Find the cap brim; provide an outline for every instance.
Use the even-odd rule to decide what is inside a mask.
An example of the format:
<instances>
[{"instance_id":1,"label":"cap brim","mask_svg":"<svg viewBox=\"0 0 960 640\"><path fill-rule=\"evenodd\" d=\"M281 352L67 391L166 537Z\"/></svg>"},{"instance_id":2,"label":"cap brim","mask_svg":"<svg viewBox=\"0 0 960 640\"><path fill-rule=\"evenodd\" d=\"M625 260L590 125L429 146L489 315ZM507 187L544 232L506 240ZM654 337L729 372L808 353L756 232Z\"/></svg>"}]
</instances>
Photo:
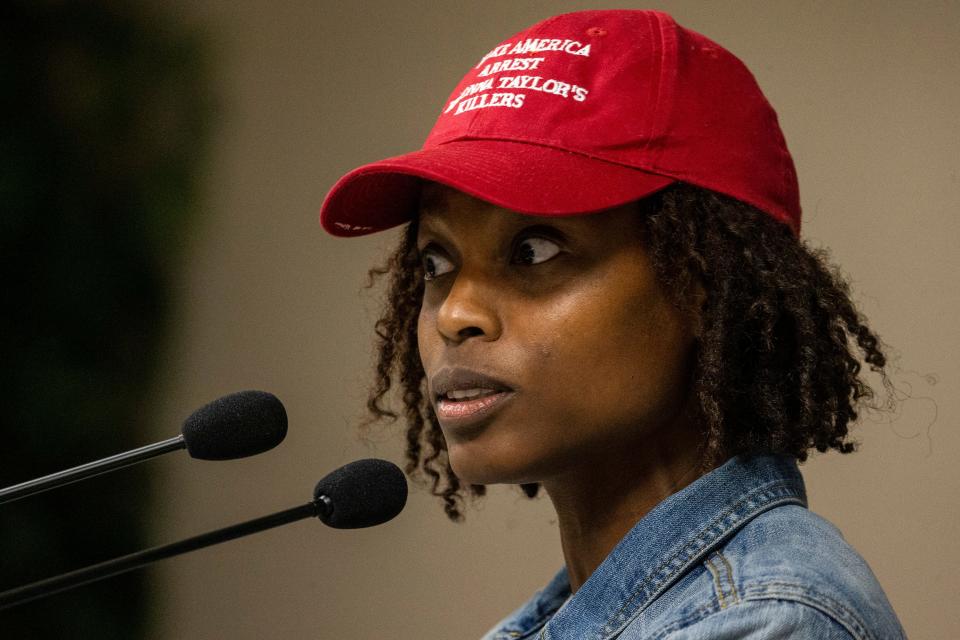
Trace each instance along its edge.
<instances>
[{"instance_id":1,"label":"cap brim","mask_svg":"<svg viewBox=\"0 0 960 640\"><path fill-rule=\"evenodd\" d=\"M642 198L671 184L675 180L635 168L541 145L518 142L486 140L458 140L362 166L343 176L329 192L321 207L320 221L323 228L334 236L360 236L408 222L416 212L422 179L438 182L498 206L521 213L549 216L572 215L604 210Z\"/></svg>"}]
</instances>

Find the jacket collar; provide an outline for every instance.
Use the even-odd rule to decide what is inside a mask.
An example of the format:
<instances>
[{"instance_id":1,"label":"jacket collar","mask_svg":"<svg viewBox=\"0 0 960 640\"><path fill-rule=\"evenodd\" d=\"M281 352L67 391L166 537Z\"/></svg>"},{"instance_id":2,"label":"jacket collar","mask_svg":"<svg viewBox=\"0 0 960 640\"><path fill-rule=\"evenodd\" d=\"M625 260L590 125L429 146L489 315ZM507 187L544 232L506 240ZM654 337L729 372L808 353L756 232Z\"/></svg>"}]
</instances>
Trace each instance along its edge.
<instances>
[{"instance_id":1,"label":"jacket collar","mask_svg":"<svg viewBox=\"0 0 960 640\"><path fill-rule=\"evenodd\" d=\"M737 530L762 512L783 504L806 504L805 487L795 460L786 456L757 455L734 457L663 501L647 514L629 531L572 598L565 568L561 569L547 586L513 616L494 638L527 638L549 620L540 634L541 638L611 638L679 578Z\"/></svg>"}]
</instances>

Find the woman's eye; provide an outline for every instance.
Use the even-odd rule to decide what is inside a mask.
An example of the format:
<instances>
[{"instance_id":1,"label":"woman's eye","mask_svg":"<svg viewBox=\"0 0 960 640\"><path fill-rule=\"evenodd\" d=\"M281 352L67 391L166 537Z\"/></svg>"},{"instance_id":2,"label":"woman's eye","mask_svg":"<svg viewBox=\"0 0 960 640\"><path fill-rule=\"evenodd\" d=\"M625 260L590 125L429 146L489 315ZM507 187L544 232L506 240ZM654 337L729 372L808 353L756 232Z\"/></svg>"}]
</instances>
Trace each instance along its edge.
<instances>
[{"instance_id":1,"label":"woman's eye","mask_svg":"<svg viewBox=\"0 0 960 640\"><path fill-rule=\"evenodd\" d=\"M422 260L425 280L430 280L448 273L453 270L454 266L448 259L437 253L427 251L422 254Z\"/></svg>"},{"instance_id":2,"label":"woman's eye","mask_svg":"<svg viewBox=\"0 0 960 640\"><path fill-rule=\"evenodd\" d=\"M531 237L523 240L517 245L515 252L515 262L519 264L530 265L538 264L549 260L557 255L560 251L560 247L554 242L545 238L535 237Z\"/></svg>"}]
</instances>

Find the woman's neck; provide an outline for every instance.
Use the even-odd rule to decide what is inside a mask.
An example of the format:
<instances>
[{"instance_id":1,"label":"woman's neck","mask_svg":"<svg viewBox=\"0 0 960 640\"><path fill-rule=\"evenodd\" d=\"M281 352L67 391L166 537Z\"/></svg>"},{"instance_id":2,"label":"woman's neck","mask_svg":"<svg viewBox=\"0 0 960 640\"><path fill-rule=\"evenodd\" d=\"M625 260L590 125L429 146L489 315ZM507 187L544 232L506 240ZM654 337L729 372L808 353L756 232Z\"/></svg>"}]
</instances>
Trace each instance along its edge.
<instances>
[{"instance_id":1,"label":"woman's neck","mask_svg":"<svg viewBox=\"0 0 960 640\"><path fill-rule=\"evenodd\" d=\"M584 460L568 470L562 477L554 477L543 481L544 488L552 500L558 516L560 534L571 590L575 593L632 527L661 501L696 480L704 471L700 437L691 428L669 429L672 436L645 442L642 451L621 450L610 452L599 460Z\"/></svg>"}]
</instances>

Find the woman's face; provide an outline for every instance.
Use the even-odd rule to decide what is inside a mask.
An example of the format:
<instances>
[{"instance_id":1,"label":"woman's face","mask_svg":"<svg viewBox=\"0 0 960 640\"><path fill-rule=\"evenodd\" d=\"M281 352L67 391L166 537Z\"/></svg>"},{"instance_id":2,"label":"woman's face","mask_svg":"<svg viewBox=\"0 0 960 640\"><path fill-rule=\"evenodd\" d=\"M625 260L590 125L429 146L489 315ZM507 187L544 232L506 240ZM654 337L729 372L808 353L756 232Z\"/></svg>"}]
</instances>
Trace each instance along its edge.
<instances>
[{"instance_id":1,"label":"woman's face","mask_svg":"<svg viewBox=\"0 0 960 640\"><path fill-rule=\"evenodd\" d=\"M642 246L636 204L593 214L562 217L520 215L435 183L426 183L421 203L417 244L425 270L425 292L418 322L419 350L431 397L447 443L451 467L462 481L481 484L543 481L620 456L644 453L682 423L681 412L686 401L695 339L691 324L658 287L649 258Z\"/></svg>"}]
</instances>

